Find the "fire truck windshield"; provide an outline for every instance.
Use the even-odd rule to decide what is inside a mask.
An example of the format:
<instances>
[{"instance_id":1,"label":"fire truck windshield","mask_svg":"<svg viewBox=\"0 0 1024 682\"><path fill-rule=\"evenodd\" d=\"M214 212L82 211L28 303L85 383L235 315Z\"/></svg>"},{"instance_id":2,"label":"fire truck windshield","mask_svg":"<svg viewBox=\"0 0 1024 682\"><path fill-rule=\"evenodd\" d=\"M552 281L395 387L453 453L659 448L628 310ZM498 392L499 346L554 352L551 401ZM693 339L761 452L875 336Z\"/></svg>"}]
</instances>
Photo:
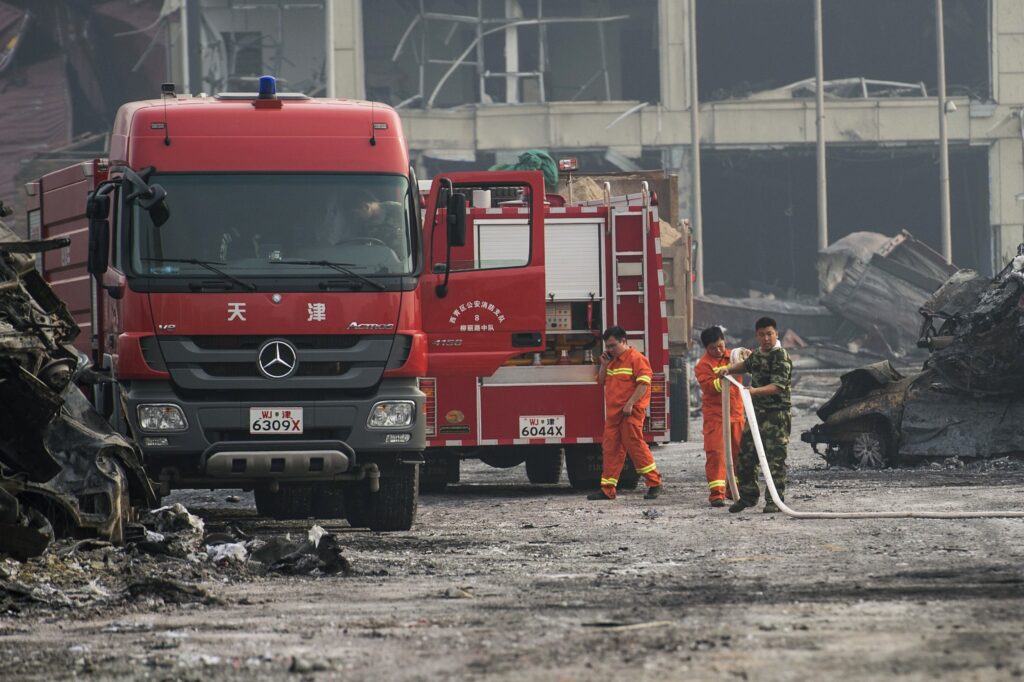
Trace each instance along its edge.
<instances>
[{"instance_id":1,"label":"fire truck windshield","mask_svg":"<svg viewBox=\"0 0 1024 682\"><path fill-rule=\"evenodd\" d=\"M323 276L322 261L338 262L362 277L409 274L413 271L412 226L408 177L392 175L310 174L154 174L150 179L166 188L170 217L164 225L155 228L146 211L137 205L128 207L131 270L146 277L186 277L209 273L198 262L212 262L222 271L243 279ZM285 262L292 264L289 268L275 267Z\"/></svg>"}]
</instances>

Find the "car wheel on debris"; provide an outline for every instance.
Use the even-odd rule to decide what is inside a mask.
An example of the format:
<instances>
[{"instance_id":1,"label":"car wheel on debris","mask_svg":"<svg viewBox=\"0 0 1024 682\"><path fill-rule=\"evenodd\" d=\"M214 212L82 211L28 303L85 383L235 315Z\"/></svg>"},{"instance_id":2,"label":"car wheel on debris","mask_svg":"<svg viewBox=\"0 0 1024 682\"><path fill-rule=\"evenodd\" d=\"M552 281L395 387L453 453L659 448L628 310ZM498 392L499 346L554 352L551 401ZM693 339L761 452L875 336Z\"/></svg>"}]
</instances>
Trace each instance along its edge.
<instances>
[{"instance_id":1,"label":"car wheel on debris","mask_svg":"<svg viewBox=\"0 0 1024 682\"><path fill-rule=\"evenodd\" d=\"M844 434L843 442L831 445L826 453L826 461L828 465L861 469L878 469L894 464L895 455L891 437L887 431L886 425L881 420L860 425Z\"/></svg>"},{"instance_id":2,"label":"car wheel on debris","mask_svg":"<svg viewBox=\"0 0 1024 682\"><path fill-rule=\"evenodd\" d=\"M525 463L528 480L533 484L557 484L561 477L563 466L562 448L558 446L547 447L543 446L535 446L530 449L530 453L526 457Z\"/></svg>"},{"instance_id":3,"label":"car wheel on debris","mask_svg":"<svg viewBox=\"0 0 1024 682\"><path fill-rule=\"evenodd\" d=\"M258 514L278 520L288 520L305 519L313 515L313 489L310 485L287 484L280 484L276 492L271 491L268 487L257 488L253 491Z\"/></svg>"}]
</instances>

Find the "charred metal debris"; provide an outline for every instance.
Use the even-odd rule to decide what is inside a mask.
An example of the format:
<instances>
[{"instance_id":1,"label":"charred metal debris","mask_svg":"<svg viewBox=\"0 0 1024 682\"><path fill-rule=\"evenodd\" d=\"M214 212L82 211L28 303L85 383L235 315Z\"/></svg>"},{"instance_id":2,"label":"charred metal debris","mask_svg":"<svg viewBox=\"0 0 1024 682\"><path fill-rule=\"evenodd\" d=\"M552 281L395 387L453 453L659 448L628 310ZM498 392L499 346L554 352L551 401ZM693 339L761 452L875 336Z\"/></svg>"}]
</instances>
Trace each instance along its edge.
<instances>
[{"instance_id":1,"label":"charred metal debris","mask_svg":"<svg viewBox=\"0 0 1024 682\"><path fill-rule=\"evenodd\" d=\"M822 422L801 435L832 465L874 467L956 459L971 461L1024 454L1024 367L1024 243L1018 253L995 278L988 279L966 269L953 274L921 307L922 324L918 346L930 352L920 372L904 377L885 361L846 373L836 394L817 413Z\"/></svg>"},{"instance_id":2,"label":"charred metal debris","mask_svg":"<svg viewBox=\"0 0 1024 682\"><path fill-rule=\"evenodd\" d=\"M88 360L70 345L80 331L68 311L36 268L35 254L69 246L68 240L29 241L21 240L0 221L0 553L22 558L40 554L56 537L96 538L116 543L124 542L136 508L151 507L158 499L142 467L141 452L135 444L118 434L93 408L76 383L86 378Z\"/></svg>"}]
</instances>

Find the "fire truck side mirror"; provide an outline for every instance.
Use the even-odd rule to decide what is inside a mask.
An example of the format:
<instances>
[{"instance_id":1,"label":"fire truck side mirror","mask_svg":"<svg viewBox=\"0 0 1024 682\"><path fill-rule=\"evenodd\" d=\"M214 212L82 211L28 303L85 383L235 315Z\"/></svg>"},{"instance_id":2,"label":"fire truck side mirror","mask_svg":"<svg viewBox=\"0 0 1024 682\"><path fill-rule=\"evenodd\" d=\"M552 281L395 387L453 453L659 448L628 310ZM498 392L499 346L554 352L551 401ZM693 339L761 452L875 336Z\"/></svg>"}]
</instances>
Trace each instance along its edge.
<instances>
[{"instance_id":1,"label":"fire truck side mirror","mask_svg":"<svg viewBox=\"0 0 1024 682\"><path fill-rule=\"evenodd\" d=\"M160 184L155 184L150 186L148 195L140 197L139 202L140 206L147 211L155 227L159 227L166 223L170 216L170 211L166 201L167 192Z\"/></svg>"},{"instance_id":2,"label":"fire truck side mirror","mask_svg":"<svg viewBox=\"0 0 1024 682\"><path fill-rule=\"evenodd\" d=\"M464 246L466 243L466 196L461 193L454 193L449 196L447 203L447 234L449 246Z\"/></svg>"},{"instance_id":3,"label":"fire truck side mirror","mask_svg":"<svg viewBox=\"0 0 1024 682\"><path fill-rule=\"evenodd\" d=\"M110 226L108 218L110 209L110 195L93 192L88 198L86 212L88 219L88 272L94 276L99 276L107 272L109 261Z\"/></svg>"}]
</instances>

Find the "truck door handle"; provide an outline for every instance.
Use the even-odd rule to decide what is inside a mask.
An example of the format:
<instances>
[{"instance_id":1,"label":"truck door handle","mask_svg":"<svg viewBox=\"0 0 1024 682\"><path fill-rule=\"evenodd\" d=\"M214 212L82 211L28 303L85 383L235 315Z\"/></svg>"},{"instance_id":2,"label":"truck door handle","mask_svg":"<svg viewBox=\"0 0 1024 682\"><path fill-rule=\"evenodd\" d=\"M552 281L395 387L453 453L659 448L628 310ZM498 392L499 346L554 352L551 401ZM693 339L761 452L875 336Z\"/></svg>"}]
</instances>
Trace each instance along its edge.
<instances>
[{"instance_id":1,"label":"truck door handle","mask_svg":"<svg viewBox=\"0 0 1024 682\"><path fill-rule=\"evenodd\" d=\"M542 334L539 332L520 332L512 334L512 347L536 347L541 345L542 341Z\"/></svg>"}]
</instances>

